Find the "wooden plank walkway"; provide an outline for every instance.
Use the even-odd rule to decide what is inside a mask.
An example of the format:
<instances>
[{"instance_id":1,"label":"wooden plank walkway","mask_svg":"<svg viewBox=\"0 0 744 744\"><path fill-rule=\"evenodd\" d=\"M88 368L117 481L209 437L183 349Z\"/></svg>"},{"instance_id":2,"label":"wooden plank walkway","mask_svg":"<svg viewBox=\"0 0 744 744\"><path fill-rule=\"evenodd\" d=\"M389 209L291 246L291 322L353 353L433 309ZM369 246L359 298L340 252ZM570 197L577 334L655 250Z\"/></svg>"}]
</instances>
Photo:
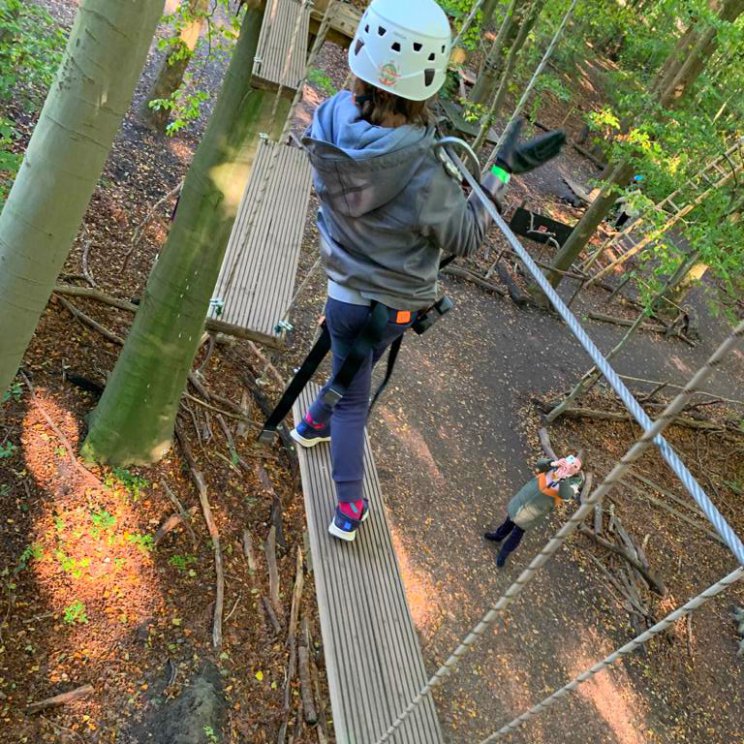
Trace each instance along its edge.
<instances>
[{"instance_id":1,"label":"wooden plank walkway","mask_svg":"<svg viewBox=\"0 0 744 744\"><path fill-rule=\"evenodd\" d=\"M370 447L367 439L365 445L365 497L369 499L371 512L353 543L343 543L331 537L327 531L336 502L331 475L330 448L325 443L309 449L298 448L307 516L311 556L316 588L336 739L339 744L374 744L428 679L408 604L385 513L384 503ZM389 741L398 744L437 744L443 740L432 698L427 697ZM294 407L295 421L299 418L317 393L318 386L309 384Z\"/></svg>"},{"instance_id":2,"label":"wooden plank walkway","mask_svg":"<svg viewBox=\"0 0 744 744\"><path fill-rule=\"evenodd\" d=\"M310 16L310 8L297 0L269 0L264 16L253 68L253 84L259 87L278 88L279 84L290 94L297 90L305 75ZM295 36L298 19L300 24ZM291 49L294 37L294 48Z\"/></svg>"},{"instance_id":3,"label":"wooden plank walkway","mask_svg":"<svg viewBox=\"0 0 744 744\"><path fill-rule=\"evenodd\" d=\"M306 153L299 148L263 140L260 145L248 183L240 205L213 295L214 302L222 302L221 314L215 306L210 309L210 316L235 326L277 337L275 329L292 299L299 253L303 237L311 185L311 168ZM263 182L270 167L269 182ZM263 191L257 211L258 194Z\"/></svg>"}]
</instances>

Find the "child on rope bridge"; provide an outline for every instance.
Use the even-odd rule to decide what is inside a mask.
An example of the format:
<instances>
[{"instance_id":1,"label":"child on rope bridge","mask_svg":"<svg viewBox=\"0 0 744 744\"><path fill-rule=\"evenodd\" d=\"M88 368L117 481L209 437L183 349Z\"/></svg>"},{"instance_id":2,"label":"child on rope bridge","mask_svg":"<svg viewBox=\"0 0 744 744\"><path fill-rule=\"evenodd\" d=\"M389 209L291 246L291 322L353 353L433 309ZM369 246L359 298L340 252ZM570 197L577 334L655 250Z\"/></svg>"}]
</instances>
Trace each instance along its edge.
<instances>
[{"instance_id":1,"label":"child on rope bridge","mask_svg":"<svg viewBox=\"0 0 744 744\"><path fill-rule=\"evenodd\" d=\"M526 530L532 529L542 523L555 506L579 497L580 490L583 483L582 462L577 456L571 455L552 462L549 458L537 460L534 477L528 481L508 503L506 520L494 531L485 533L485 538L496 543L504 541L496 560L497 567L502 568L511 552L517 548Z\"/></svg>"},{"instance_id":2,"label":"child on rope bridge","mask_svg":"<svg viewBox=\"0 0 744 744\"><path fill-rule=\"evenodd\" d=\"M328 398L329 381L291 434L303 448L329 441L338 503L329 533L350 542L369 513L363 494L364 431L368 412L372 370L387 348L415 322L418 314L437 300L437 278L441 253L466 256L480 246L491 220L478 198L465 199L459 182L450 177L434 151L435 131L427 104L445 82L451 47L451 32L447 17L435 0L373 0L364 15L349 50L349 64L354 77L351 91L342 91L319 106L304 140L314 171L314 183L321 205L318 215L321 254L329 284L325 320L331 339L333 376L339 373L346 357L352 353L360 336L368 334L374 316L376 329L362 362L340 398ZM517 143L518 127L507 138L482 186L496 200L504 194L511 174L528 172L557 155L565 139L563 132L547 133L528 143Z\"/></svg>"}]
</instances>

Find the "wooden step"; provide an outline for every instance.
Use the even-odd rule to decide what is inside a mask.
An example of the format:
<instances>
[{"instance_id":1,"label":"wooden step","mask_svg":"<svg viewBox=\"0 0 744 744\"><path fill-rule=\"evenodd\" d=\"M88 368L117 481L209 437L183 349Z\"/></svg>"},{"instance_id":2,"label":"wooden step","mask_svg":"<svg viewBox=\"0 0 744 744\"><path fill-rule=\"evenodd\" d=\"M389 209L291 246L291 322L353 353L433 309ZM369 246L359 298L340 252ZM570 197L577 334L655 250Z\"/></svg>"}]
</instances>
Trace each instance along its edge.
<instances>
[{"instance_id":1,"label":"wooden step","mask_svg":"<svg viewBox=\"0 0 744 744\"><path fill-rule=\"evenodd\" d=\"M385 506L368 439L365 437L365 469L364 492L370 503L370 514L353 543L345 543L330 536L328 530L336 502L331 473L330 446L323 443L311 449L298 448L311 552L336 739L339 744L374 744L428 679L410 611L386 516ZM435 744L444 741L434 705L429 695L412 713L390 740L396 744ZM309 384L294 407L294 418L298 421L317 393L319 387Z\"/></svg>"},{"instance_id":2,"label":"wooden step","mask_svg":"<svg viewBox=\"0 0 744 744\"><path fill-rule=\"evenodd\" d=\"M210 316L235 326L275 337L279 335L276 329L292 299L299 255L303 237L311 186L311 168L306 153L299 148L263 140L260 145L248 184L240 205L214 292Z\"/></svg>"}]
</instances>

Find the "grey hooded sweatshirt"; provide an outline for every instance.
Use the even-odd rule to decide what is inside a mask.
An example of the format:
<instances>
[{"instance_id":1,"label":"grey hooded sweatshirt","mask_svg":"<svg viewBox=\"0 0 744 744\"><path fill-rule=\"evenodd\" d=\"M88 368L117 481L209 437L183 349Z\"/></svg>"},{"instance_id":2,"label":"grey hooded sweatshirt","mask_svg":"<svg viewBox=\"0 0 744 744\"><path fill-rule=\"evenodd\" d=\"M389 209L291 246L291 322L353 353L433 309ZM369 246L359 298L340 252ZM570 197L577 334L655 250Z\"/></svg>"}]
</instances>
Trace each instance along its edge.
<instances>
[{"instance_id":1,"label":"grey hooded sweatshirt","mask_svg":"<svg viewBox=\"0 0 744 744\"><path fill-rule=\"evenodd\" d=\"M467 200L458 183L449 176L433 151L434 128L408 125L396 128L377 127L362 119L350 92L344 90L326 101L317 109L312 124L304 138L314 170L314 184L321 203L318 218L322 258L329 279L344 288L353 290L367 300L375 300L398 310L417 310L429 306L436 298L436 285L440 252L465 256L480 246L491 218L477 199Z\"/></svg>"}]
</instances>

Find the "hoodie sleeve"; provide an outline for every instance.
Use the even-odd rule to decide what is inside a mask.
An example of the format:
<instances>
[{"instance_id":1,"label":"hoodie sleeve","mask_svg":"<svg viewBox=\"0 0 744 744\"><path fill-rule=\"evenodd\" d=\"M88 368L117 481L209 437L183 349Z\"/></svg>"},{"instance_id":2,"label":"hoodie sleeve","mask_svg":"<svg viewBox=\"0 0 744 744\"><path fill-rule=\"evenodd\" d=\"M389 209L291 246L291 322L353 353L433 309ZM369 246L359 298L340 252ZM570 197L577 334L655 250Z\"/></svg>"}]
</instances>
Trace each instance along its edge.
<instances>
[{"instance_id":1,"label":"hoodie sleeve","mask_svg":"<svg viewBox=\"0 0 744 744\"><path fill-rule=\"evenodd\" d=\"M492 221L479 199L475 197L466 198L458 184L446 174L441 164L437 163L427 187L421 190L421 204L419 214L420 231L426 237L431 239L444 253L467 256L482 244L486 232Z\"/></svg>"}]
</instances>

